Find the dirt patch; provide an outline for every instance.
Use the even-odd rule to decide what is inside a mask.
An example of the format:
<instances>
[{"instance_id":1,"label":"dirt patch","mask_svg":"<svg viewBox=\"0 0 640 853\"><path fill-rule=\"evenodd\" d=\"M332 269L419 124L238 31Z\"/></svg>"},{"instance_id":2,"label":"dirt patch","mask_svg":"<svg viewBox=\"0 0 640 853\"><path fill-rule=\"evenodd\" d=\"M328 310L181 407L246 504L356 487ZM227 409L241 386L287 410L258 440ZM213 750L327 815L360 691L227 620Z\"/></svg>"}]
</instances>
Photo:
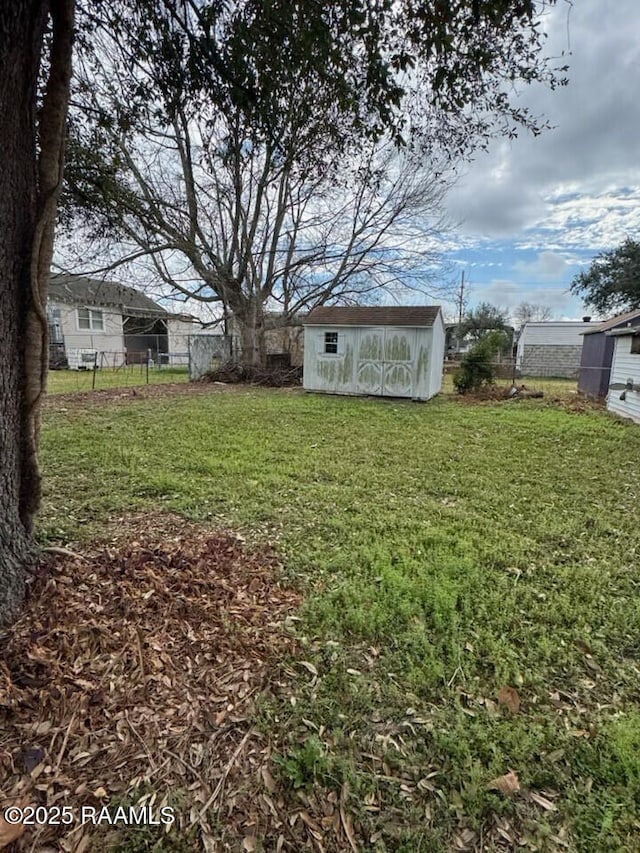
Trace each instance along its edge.
<instances>
[{"instance_id":1,"label":"dirt patch","mask_svg":"<svg viewBox=\"0 0 640 853\"><path fill-rule=\"evenodd\" d=\"M540 391L533 386L517 385L518 393L512 393L511 386L492 385L462 395L454 393L447 395L449 399L457 400L463 403L473 405L494 404L492 403L526 404L532 400L563 409L563 410L576 413L585 413L606 409L604 401L591 399L582 394L575 392L565 395L549 393ZM524 393L519 390L524 388Z\"/></svg>"},{"instance_id":2,"label":"dirt patch","mask_svg":"<svg viewBox=\"0 0 640 853\"><path fill-rule=\"evenodd\" d=\"M48 395L45 399L44 406L45 410L59 410L67 405L78 404L83 406L89 405L99 405L103 403L128 403L138 400L155 399L176 396L208 395L219 393L249 393L247 384L236 384L224 382L210 382L201 381L188 383L169 383L153 385L143 385L132 388L116 388ZM296 392L302 389L289 387L289 388L276 389L282 393Z\"/></svg>"},{"instance_id":3,"label":"dirt patch","mask_svg":"<svg viewBox=\"0 0 640 853\"><path fill-rule=\"evenodd\" d=\"M255 836L254 787L264 784L261 772L269 763L269 744L251 725L256 697L269 689L296 647L284 623L299 605L299 594L280 583L278 556L268 548L250 549L232 533L213 533L179 518L147 515L122 520L113 538L81 556L59 555L41 566L22 617L3 640L0 650L0 792L4 805L72 808L70 825L13 827L0 823L0 847L21 832L11 849L63 851L110 850L129 837L150 843L125 849L148 849L169 827L166 823L150 828L80 824L83 807L118 815L117 807L145 809L156 819L174 817L167 846L153 849L192 850L240 849L243 838Z\"/></svg>"}]
</instances>

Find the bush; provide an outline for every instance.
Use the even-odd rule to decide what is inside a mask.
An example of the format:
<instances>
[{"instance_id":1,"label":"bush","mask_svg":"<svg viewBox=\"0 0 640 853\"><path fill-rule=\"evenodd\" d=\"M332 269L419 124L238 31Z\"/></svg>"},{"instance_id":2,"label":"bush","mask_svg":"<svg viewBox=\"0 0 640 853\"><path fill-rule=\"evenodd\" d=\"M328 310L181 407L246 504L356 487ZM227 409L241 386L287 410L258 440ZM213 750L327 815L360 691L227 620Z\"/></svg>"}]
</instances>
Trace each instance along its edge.
<instances>
[{"instance_id":1,"label":"bush","mask_svg":"<svg viewBox=\"0 0 640 853\"><path fill-rule=\"evenodd\" d=\"M492 331L480 340L463 358L460 366L454 375L453 382L458 393L463 394L469 391L476 391L485 386L493 385L495 366L492 361L499 353L505 350L509 343L507 335L501 331Z\"/></svg>"}]
</instances>

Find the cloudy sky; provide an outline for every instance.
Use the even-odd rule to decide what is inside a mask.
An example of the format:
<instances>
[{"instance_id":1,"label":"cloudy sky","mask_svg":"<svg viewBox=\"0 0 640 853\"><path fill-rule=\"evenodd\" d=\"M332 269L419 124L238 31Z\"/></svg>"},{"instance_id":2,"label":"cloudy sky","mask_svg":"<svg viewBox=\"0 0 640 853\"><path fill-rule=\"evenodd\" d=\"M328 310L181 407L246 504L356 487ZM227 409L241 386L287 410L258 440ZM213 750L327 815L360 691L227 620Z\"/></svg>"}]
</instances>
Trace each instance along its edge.
<instances>
[{"instance_id":1,"label":"cloudy sky","mask_svg":"<svg viewBox=\"0 0 640 853\"><path fill-rule=\"evenodd\" d=\"M510 309L523 301L548 305L557 319L578 319L586 312L580 300L566 292L574 275L586 267L598 252L618 245L628 236L640 236L640 2L633 0L560 0L545 19L551 56L569 51L569 86L553 91L525 88L520 99L537 114L544 114L554 128L535 138L523 133L516 141L496 140L487 153L478 154L450 193L447 202L448 214L458 224L450 257L459 272L465 271L470 305L485 301Z\"/></svg>"}]
</instances>

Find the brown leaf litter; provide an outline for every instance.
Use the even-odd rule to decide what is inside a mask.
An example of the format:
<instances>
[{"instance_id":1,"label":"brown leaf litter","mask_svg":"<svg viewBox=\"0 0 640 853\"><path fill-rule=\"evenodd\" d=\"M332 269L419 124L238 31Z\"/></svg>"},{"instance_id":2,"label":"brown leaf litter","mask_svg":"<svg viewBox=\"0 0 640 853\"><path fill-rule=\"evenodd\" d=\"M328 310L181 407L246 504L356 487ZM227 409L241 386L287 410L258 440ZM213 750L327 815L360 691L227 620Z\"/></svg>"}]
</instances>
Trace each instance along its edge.
<instances>
[{"instance_id":1,"label":"brown leaf litter","mask_svg":"<svg viewBox=\"0 0 640 853\"><path fill-rule=\"evenodd\" d=\"M518 691L514 688L510 686L504 686L500 691L498 695L498 704L505 707L513 714L517 714L519 712L521 705L521 700Z\"/></svg>"},{"instance_id":2,"label":"brown leaf litter","mask_svg":"<svg viewBox=\"0 0 640 853\"><path fill-rule=\"evenodd\" d=\"M280 663L295 651L295 643L282 624L299 603L299 594L280 583L278 558L270 548L251 549L231 533L211 533L181 519L164 520L141 518L123 521L118 538L79 559L61 555L42 566L23 614L0 645L0 794L3 805L71 806L76 816L73 826L29 827L22 837L5 826L4 842L16 850L78 851L111 849L117 830L77 823L82 806L102 807L146 801L156 808L173 807L176 821L171 833L190 840L185 850L239 849L243 839L258 833L251 787L262 788L263 768L269 764L269 746L250 723L255 698L278 676Z\"/></svg>"}]
</instances>

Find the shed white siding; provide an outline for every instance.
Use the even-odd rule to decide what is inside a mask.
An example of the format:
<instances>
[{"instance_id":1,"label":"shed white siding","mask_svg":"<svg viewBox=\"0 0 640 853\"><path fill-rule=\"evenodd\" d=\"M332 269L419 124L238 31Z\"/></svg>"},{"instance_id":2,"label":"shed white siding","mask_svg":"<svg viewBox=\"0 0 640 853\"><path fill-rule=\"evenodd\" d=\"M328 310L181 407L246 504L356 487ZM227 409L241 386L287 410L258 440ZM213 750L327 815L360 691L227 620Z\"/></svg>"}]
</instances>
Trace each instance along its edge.
<instances>
[{"instance_id":1,"label":"shed white siding","mask_svg":"<svg viewBox=\"0 0 640 853\"><path fill-rule=\"evenodd\" d=\"M630 378L634 385L640 385L640 354L631 354L632 335L616 336L610 379L610 384L625 384ZM640 391L627 390L624 395L625 400L619 399L622 393L620 389L610 389L607 398L607 409L623 417L631 419L640 424Z\"/></svg>"},{"instance_id":2,"label":"shed white siding","mask_svg":"<svg viewBox=\"0 0 640 853\"><path fill-rule=\"evenodd\" d=\"M341 394L403 397L426 400L438 393L441 387L444 352L444 326L440 314L433 327L419 328L408 326L305 326L304 365L304 389ZM332 348L335 340L335 352L326 351Z\"/></svg>"},{"instance_id":3,"label":"shed white siding","mask_svg":"<svg viewBox=\"0 0 640 853\"><path fill-rule=\"evenodd\" d=\"M432 328L432 349L434 356L430 359L429 396L433 396L441 391L442 387L444 367L444 355L446 343L446 333L444 321L440 312Z\"/></svg>"}]
</instances>

